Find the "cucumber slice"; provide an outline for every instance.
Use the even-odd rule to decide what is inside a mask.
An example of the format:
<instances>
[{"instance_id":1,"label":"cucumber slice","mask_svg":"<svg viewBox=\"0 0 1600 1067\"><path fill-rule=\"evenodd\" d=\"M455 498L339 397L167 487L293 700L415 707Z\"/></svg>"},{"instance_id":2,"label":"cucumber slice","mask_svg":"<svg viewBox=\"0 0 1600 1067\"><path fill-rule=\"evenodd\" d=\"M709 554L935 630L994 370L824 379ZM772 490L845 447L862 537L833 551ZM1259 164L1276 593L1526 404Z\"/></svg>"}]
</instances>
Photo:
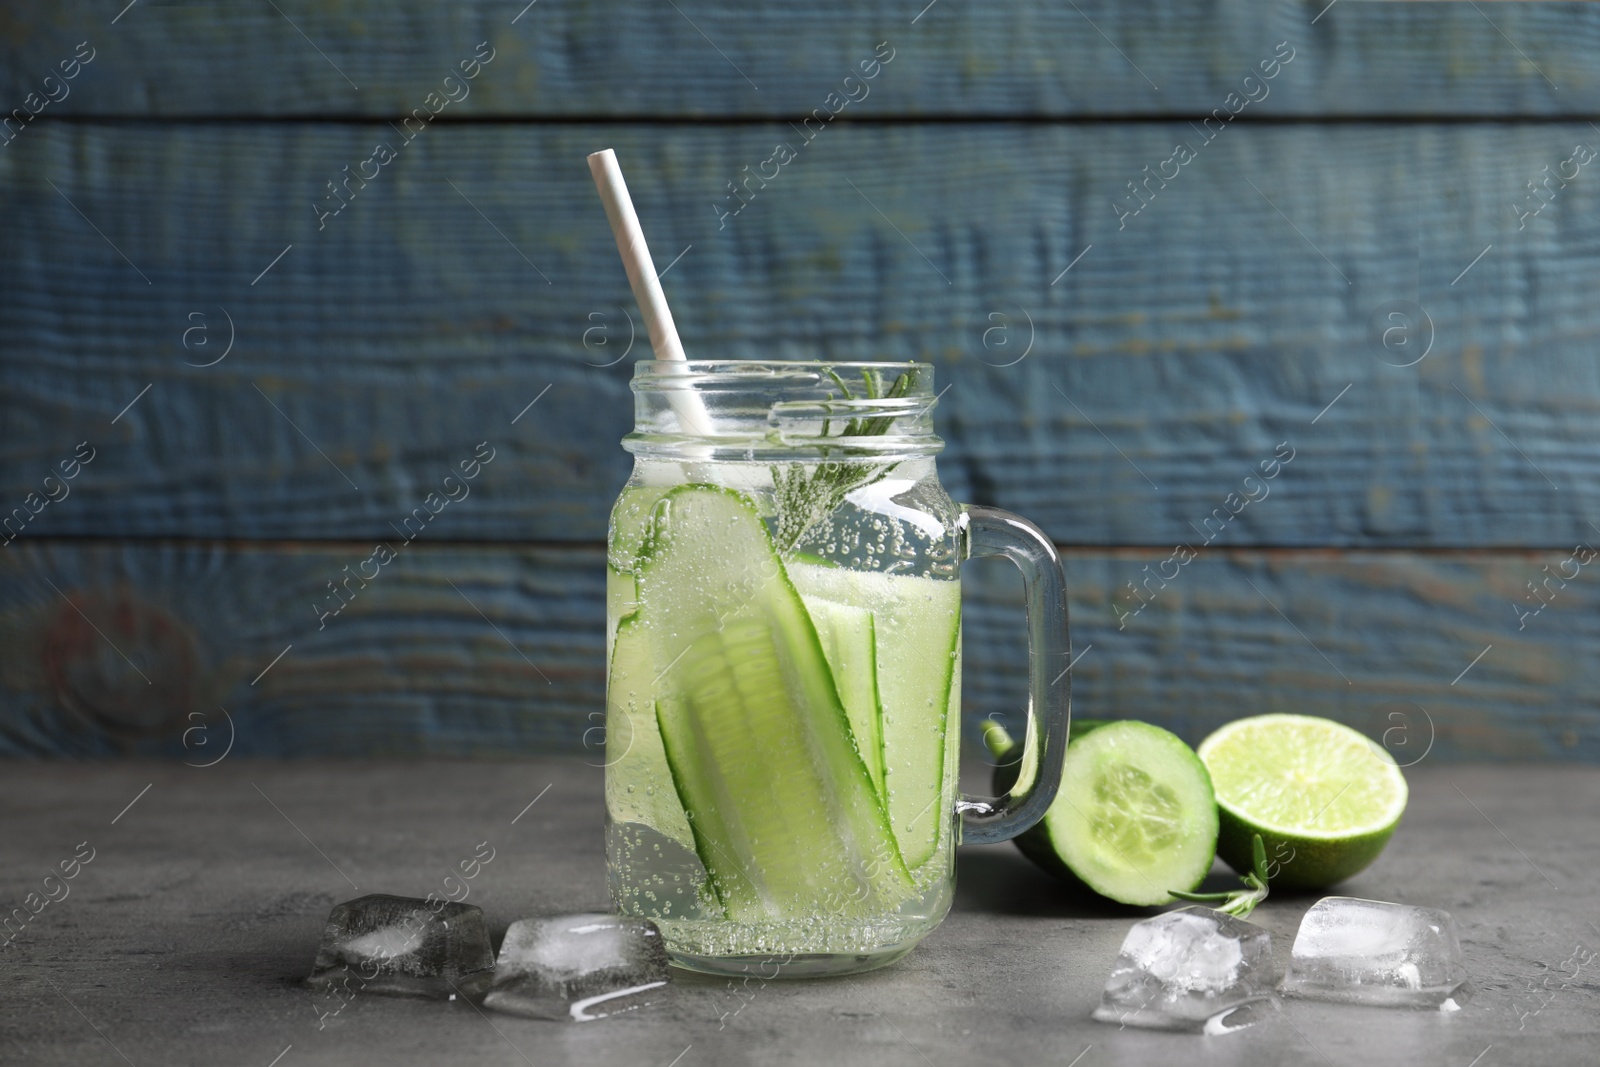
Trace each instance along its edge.
<instances>
[{"instance_id":1,"label":"cucumber slice","mask_svg":"<svg viewBox=\"0 0 1600 1067\"><path fill-rule=\"evenodd\" d=\"M788 574L804 596L867 610L873 615L885 791L890 821L906 864L915 870L935 854L954 802L955 778L946 752L953 684L959 664L960 583L923 577L855 571L832 566L793 563Z\"/></svg>"},{"instance_id":2,"label":"cucumber slice","mask_svg":"<svg viewBox=\"0 0 1600 1067\"><path fill-rule=\"evenodd\" d=\"M621 573L629 573L633 570L640 547L646 535L651 514L656 503L670 490L669 486L625 486L619 495L610 515L607 543L608 547L608 564Z\"/></svg>"},{"instance_id":3,"label":"cucumber slice","mask_svg":"<svg viewBox=\"0 0 1600 1067\"><path fill-rule=\"evenodd\" d=\"M637 606L637 584L632 574L620 572L608 564L606 578L606 616L607 620L606 641L606 659L608 683L612 664L617 630L620 623L632 615Z\"/></svg>"},{"instance_id":4,"label":"cucumber slice","mask_svg":"<svg viewBox=\"0 0 1600 1067\"><path fill-rule=\"evenodd\" d=\"M640 545L644 538L651 510L667 489L656 486L627 486L621 491L609 518L606 589L607 603L606 664L609 681L617 627L621 620L632 614L637 606L637 585L632 573Z\"/></svg>"},{"instance_id":5,"label":"cucumber slice","mask_svg":"<svg viewBox=\"0 0 1600 1067\"><path fill-rule=\"evenodd\" d=\"M857 753L847 717L810 617L792 585L753 504L737 491L687 484L669 491L656 506L638 557L639 606L637 620L658 670L654 683L657 720L668 766L702 861L731 920L748 921L870 916L894 909L913 889L865 763Z\"/></svg>"},{"instance_id":6,"label":"cucumber slice","mask_svg":"<svg viewBox=\"0 0 1600 1067\"><path fill-rule=\"evenodd\" d=\"M693 851L693 834L677 794L659 732L653 693L654 668L649 643L636 616L629 616L618 625L607 686L606 774L605 783L607 809L614 824L641 823Z\"/></svg>"},{"instance_id":7,"label":"cucumber slice","mask_svg":"<svg viewBox=\"0 0 1600 1067\"><path fill-rule=\"evenodd\" d=\"M820 598L802 596L830 668L838 693L845 708L857 750L866 765L879 796L884 796L884 770L873 614L869 611Z\"/></svg>"},{"instance_id":8,"label":"cucumber slice","mask_svg":"<svg viewBox=\"0 0 1600 1067\"><path fill-rule=\"evenodd\" d=\"M1209 774L1192 749L1170 732L1140 721L1076 724L1065 758L1061 786L1053 803L1039 824L1015 839L1020 850L1042 868L1121 904L1154 905L1171 901L1170 891L1193 891L1207 875L1215 857L1218 829L1216 802ZM986 741L1004 763L996 768L995 789L1000 794L1010 791L1020 762L1004 731L995 726L987 730Z\"/></svg>"}]
</instances>

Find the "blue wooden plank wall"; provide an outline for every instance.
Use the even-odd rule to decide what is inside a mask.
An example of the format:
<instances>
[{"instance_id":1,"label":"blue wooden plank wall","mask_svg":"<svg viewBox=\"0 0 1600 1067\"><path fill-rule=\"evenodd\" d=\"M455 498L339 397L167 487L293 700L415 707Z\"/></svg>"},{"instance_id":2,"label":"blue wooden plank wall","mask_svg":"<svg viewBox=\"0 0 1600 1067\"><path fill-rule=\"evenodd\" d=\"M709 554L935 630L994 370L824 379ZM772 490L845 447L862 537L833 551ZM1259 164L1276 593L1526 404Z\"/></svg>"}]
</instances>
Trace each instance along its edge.
<instances>
[{"instance_id":1,"label":"blue wooden plank wall","mask_svg":"<svg viewBox=\"0 0 1600 1067\"><path fill-rule=\"evenodd\" d=\"M1584 4L1058 3L809 5L336 2L105 5L18 0L0 20L0 414L0 754L164 753L201 762L222 743L248 755L579 751L602 706L602 548L606 512L625 476L631 298L582 158L600 146L618 149L688 347L695 356L929 360L949 388L938 410L944 480L956 496L1032 516L1063 546L1073 590L1076 711L1165 722L1192 741L1237 714L1294 709L1330 715L1438 758L1600 759L1593 560L1600 538L1596 281L1600 279L1600 12ZM968 568L966 716L1019 710L1025 669L1015 577L989 563ZM318 618L318 595L481 442L494 456L466 498L336 620ZM1243 477L1284 448L1294 454L1265 497L1243 503Z\"/></svg>"}]
</instances>

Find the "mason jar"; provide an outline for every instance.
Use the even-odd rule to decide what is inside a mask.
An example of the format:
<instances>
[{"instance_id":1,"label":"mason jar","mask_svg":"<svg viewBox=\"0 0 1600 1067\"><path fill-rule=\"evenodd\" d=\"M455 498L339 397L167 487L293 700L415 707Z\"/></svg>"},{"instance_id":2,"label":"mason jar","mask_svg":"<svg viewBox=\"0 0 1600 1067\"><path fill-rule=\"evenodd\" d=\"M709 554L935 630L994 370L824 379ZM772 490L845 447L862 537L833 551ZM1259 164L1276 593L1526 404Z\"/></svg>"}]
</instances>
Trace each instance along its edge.
<instances>
[{"instance_id":1,"label":"mason jar","mask_svg":"<svg viewBox=\"0 0 1600 1067\"><path fill-rule=\"evenodd\" d=\"M620 913L657 922L674 963L694 970L770 977L853 973L881 966L906 953L944 918L953 896L955 845L1009 839L1039 820L1057 789L1070 716L1065 582L1052 544L1036 526L1005 511L953 502L937 480L934 369L919 363L640 361L633 376L636 428L622 441L636 464L612 511L608 535L607 611L606 834L609 886ZM1028 609L1032 789L994 802L960 795L961 562L990 554L1007 556L1023 571Z\"/></svg>"}]
</instances>

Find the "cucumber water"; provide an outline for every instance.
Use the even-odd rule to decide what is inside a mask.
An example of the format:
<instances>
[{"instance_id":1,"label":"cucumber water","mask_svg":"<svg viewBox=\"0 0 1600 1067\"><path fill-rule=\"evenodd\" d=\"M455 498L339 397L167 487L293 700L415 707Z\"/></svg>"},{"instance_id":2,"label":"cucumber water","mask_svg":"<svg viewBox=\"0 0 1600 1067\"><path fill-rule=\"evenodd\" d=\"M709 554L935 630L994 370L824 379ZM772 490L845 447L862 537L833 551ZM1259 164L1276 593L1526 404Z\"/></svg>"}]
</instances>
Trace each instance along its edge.
<instances>
[{"instance_id":1,"label":"cucumber water","mask_svg":"<svg viewBox=\"0 0 1600 1067\"><path fill-rule=\"evenodd\" d=\"M781 951L786 943L827 944L837 951L870 950L919 937L947 908L954 776L949 719L958 702L959 585L919 575L892 575L782 558L757 493L689 483L666 489L629 487L613 515L608 590L613 635L608 643L607 801L613 889L621 910L657 920L673 949L691 956ZM685 857L701 881L694 901L659 899L668 855L681 885Z\"/></svg>"}]
</instances>

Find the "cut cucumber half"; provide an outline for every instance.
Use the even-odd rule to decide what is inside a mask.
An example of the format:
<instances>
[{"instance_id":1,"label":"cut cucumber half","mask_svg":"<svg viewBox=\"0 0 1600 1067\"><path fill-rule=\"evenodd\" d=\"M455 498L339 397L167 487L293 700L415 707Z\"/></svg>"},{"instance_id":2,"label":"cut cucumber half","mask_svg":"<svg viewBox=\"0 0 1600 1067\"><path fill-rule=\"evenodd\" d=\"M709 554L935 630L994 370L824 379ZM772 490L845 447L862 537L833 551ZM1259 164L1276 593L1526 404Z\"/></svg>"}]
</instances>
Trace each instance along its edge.
<instances>
[{"instance_id":1,"label":"cut cucumber half","mask_svg":"<svg viewBox=\"0 0 1600 1067\"><path fill-rule=\"evenodd\" d=\"M606 749L605 789L608 814L615 824L643 824L693 851L694 837L674 785L658 727L653 692L654 667L650 655L650 648L637 617L627 617L618 626L607 686Z\"/></svg>"},{"instance_id":2,"label":"cut cucumber half","mask_svg":"<svg viewBox=\"0 0 1600 1067\"><path fill-rule=\"evenodd\" d=\"M924 577L865 572L824 565L796 563L789 567L791 579L809 603L821 600L869 611L873 617L885 793L890 822L906 864L914 870L936 854L942 834L949 830L955 783L947 745L953 684L959 664L960 583Z\"/></svg>"},{"instance_id":3,"label":"cut cucumber half","mask_svg":"<svg viewBox=\"0 0 1600 1067\"><path fill-rule=\"evenodd\" d=\"M1057 796L1040 823L1015 839L1019 848L1042 868L1112 900L1136 906L1169 903L1171 891L1193 891L1206 876L1216 855L1218 815L1211 781L1204 764L1182 740L1164 729L1133 720L1080 727L1070 739ZM1003 762L996 769L995 791L1008 793L1020 763L1002 728L991 726L985 739Z\"/></svg>"},{"instance_id":4,"label":"cut cucumber half","mask_svg":"<svg viewBox=\"0 0 1600 1067\"><path fill-rule=\"evenodd\" d=\"M986 722L981 731L982 740L996 760L994 775L996 795L1001 796L1010 793L1021 795L1032 789L1037 773L1036 761L1024 762L1025 752L1036 751L1037 722L1030 712L1025 722L1025 746L1018 746L1002 724L991 719ZM1068 746L1080 737L1113 721L1072 718L1069 725Z\"/></svg>"},{"instance_id":5,"label":"cut cucumber half","mask_svg":"<svg viewBox=\"0 0 1600 1067\"><path fill-rule=\"evenodd\" d=\"M867 610L819 598L802 596L813 623L849 721L856 748L866 766L880 797L884 796L884 768L873 614Z\"/></svg>"},{"instance_id":6,"label":"cut cucumber half","mask_svg":"<svg viewBox=\"0 0 1600 1067\"><path fill-rule=\"evenodd\" d=\"M810 617L790 581L753 502L733 490L686 484L667 492L656 505L638 556L639 607L636 618L657 670L654 682L657 720L668 766L699 856L730 919L748 921L870 916L894 908L913 888L865 763L857 752L846 713Z\"/></svg>"}]
</instances>

